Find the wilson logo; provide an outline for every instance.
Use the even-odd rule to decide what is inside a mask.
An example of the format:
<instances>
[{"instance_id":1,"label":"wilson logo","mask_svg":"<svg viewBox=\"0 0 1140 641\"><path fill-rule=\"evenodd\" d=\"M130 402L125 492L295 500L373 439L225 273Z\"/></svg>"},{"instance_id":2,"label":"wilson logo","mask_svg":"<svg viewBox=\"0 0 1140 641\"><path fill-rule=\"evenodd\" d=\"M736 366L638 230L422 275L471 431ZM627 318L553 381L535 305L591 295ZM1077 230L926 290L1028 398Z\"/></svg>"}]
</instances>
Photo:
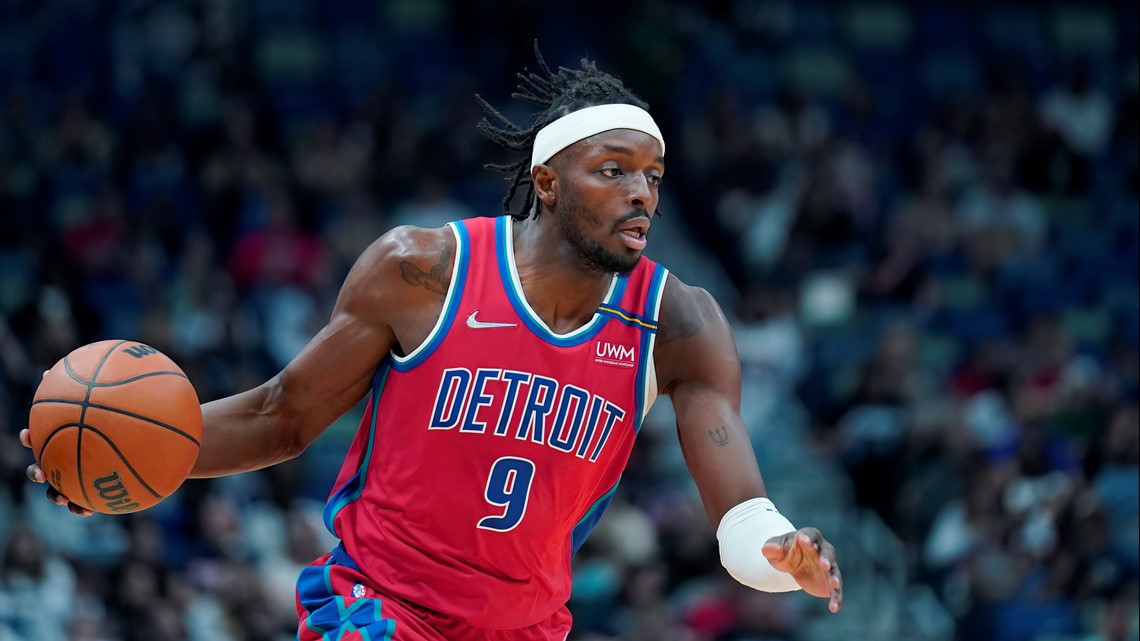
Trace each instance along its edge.
<instances>
[{"instance_id":1,"label":"wilson logo","mask_svg":"<svg viewBox=\"0 0 1140 641\"><path fill-rule=\"evenodd\" d=\"M93 485L99 496L113 512L127 512L139 509L139 504L132 500L117 471L113 471L108 475L95 479Z\"/></svg>"},{"instance_id":2,"label":"wilson logo","mask_svg":"<svg viewBox=\"0 0 1140 641\"><path fill-rule=\"evenodd\" d=\"M140 359L148 355L154 354L159 351L154 348L143 344L139 344L128 348L125 348L121 351L137 359Z\"/></svg>"},{"instance_id":3,"label":"wilson logo","mask_svg":"<svg viewBox=\"0 0 1140 641\"><path fill-rule=\"evenodd\" d=\"M636 352L634 347L623 345L619 345L603 341L598 341L595 346L595 362L602 364L627 368L635 367L636 362Z\"/></svg>"}]
</instances>

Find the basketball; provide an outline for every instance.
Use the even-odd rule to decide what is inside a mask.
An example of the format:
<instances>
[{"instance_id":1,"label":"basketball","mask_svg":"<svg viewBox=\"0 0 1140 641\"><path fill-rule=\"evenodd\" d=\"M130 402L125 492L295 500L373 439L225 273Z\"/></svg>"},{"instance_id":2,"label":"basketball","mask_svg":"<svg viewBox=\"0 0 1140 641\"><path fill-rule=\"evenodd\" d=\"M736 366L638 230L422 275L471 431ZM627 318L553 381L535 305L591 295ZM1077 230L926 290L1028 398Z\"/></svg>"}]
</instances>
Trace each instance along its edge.
<instances>
[{"instance_id":1,"label":"basketball","mask_svg":"<svg viewBox=\"0 0 1140 641\"><path fill-rule=\"evenodd\" d=\"M202 430L201 411L196 391L182 370L167 356L146 344L125 340L106 340L76 348L46 373L36 392L30 413L29 427L32 450L49 483L75 503L95 511L110 514L131 513L151 507L177 490L188 476L198 457Z\"/></svg>"}]
</instances>

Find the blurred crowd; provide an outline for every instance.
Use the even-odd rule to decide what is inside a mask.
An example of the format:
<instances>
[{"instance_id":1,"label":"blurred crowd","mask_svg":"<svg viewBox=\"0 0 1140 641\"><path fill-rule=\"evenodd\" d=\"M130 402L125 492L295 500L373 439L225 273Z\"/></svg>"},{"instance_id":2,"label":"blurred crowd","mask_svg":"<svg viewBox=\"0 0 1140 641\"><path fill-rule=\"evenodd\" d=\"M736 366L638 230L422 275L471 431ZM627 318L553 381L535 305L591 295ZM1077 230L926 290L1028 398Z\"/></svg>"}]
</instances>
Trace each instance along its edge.
<instances>
[{"instance_id":1,"label":"blurred crowd","mask_svg":"<svg viewBox=\"0 0 1140 641\"><path fill-rule=\"evenodd\" d=\"M137 339L161 349L181 364L205 401L253 387L276 373L323 323L345 273L369 242L396 224L435 226L451 219L498 213L506 183L481 165L504 159L477 134L477 91L522 123L530 111L508 102L515 72L532 63L531 40L537 37L550 63L570 66L588 54L646 98L671 142L661 224L679 228L722 264L739 296L728 308L748 376L749 427L762 451L763 437L798 426L825 457L848 472L857 505L877 514L905 544L907 573L932 588L965 641L1129 641L1137 638L1140 453L1138 414L1138 193L1137 8L1109 2L1074 5L849 3L639 0L600 34L585 8L435 0L210 0L97 2L0 0L0 641L277 641L294 635L293 587L297 572L332 545L318 516L359 414L346 415L304 457L270 470L214 481L191 481L159 507L128 517L78 519L49 504L23 474L31 455L16 442L41 372L82 343L113 337ZM736 587L720 567L712 534L666 428L644 430L618 499L575 561L575 639L638 641L800 640L795 612L783 600Z\"/></svg>"}]
</instances>

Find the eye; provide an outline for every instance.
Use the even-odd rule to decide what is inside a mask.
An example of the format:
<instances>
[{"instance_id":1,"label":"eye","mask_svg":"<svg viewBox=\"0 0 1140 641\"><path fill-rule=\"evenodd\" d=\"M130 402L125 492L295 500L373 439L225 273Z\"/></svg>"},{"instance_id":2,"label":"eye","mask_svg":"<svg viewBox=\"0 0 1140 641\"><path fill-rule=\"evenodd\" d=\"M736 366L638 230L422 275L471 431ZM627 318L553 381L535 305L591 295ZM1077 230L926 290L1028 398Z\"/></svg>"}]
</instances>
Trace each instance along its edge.
<instances>
[{"instance_id":1,"label":"eye","mask_svg":"<svg viewBox=\"0 0 1140 641\"><path fill-rule=\"evenodd\" d=\"M660 186L662 180L661 176L654 175L650 175L646 177L650 185L655 186Z\"/></svg>"},{"instance_id":2,"label":"eye","mask_svg":"<svg viewBox=\"0 0 1140 641\"><path fill-rule=\"evenodd\" d=\"M601 170L600 173L606 176L611 178L615 178L624 175L621 169L614 167L609 167Z\"/></svg>"}]
</instances>

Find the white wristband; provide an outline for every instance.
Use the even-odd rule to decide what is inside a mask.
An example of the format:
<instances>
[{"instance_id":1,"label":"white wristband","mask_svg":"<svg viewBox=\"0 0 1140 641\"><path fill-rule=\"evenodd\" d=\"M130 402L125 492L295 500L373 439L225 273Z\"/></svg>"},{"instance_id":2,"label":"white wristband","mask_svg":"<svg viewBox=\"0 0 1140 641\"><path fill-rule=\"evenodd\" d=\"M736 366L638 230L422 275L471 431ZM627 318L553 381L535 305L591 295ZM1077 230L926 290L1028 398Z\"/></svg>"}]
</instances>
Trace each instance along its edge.
<instances>
[{"instance_id":1,"label":"white wristband","mask_svg":"<svg viewBox=\"0 0 1140 641\"><path fill-rule=\"evenodd\" d=\"M791 575L774 569L760 550L770 538L791 532L797 529L779 512L768 498L755 498L741 503L727 512L720 522L717 533L722 564L733 578L742 584L766 592L787 592L801 589Z\"/></svg>"}]
</instances>

